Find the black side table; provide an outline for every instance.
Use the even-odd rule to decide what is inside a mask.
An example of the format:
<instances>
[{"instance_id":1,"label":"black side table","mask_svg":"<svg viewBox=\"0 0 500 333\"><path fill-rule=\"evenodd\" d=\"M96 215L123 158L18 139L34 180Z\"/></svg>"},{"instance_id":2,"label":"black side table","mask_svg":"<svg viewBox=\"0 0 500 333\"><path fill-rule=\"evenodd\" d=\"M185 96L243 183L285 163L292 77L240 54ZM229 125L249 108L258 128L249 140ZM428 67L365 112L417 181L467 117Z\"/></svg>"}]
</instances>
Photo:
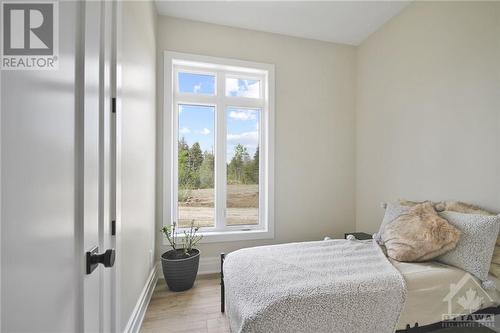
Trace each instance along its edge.
<instances>
[{"instance_id":1,"label":"black side table","mask_svg":"<svg viewBox=\"0 0 500 333\"><path fill-rule=\"evenodd\" d=\"M345 232L344 237L346 240L348 235L353 235L356 239L361 240L363 240L372 239L372 235L370 234L365 233L361 232L355 232L351 233L346 233Z\"/></svg>"}]
</instances>

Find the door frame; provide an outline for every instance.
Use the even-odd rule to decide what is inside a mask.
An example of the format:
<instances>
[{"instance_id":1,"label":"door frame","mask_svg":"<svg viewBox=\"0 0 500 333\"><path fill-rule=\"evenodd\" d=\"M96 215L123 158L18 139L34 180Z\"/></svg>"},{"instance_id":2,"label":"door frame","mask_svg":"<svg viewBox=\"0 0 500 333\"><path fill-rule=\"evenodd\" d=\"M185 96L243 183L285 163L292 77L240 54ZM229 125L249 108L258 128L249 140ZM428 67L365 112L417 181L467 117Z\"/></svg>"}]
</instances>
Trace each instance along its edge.
<instances>
[{"instance_id":1,"label":"door frame","mask_svg":"<svg viewBox=\"0 0 500 333\"><path fill-rule=\"evenodd\" d=\"M122 263L121 256L121 187L121 183L122 131L122 106L122 97L121 72L122 56L121 51L122 47L122 5L121 1L112 1L112 30L111 75L110 88L111 86L111 97L115 99L115 111L112 115L111 128L111 189L110 194L111 206L111 214L114 218L115 224L115 236L111 237L112 241L112 245L115 249L117 254L115 262L115 266L112 272L112 279L113 287L111 288L112 332L119 333L122 329L121 324L122 320L121 315L121 267Z\"/></svg>"},{"instance_id":2,"label":"door frame","mask_svg":"<svg viewBox=\"0 0 500 333\"><path fill-rule=\"evenodd\" d=\"M100 74L99 103L101 111L99 125L99 166L100 170L99 175L99 246L103 251L109 248L115 248L115 238L112 234L112 221L116 221L115 212L115 191L114 184L115 166L113 153L115 141L113 137L114 133L113 95L114 73L114 28L115 24L114 7L114 1L101 1L100 57L99 62ZM114 297L115 266L111 268L103 269L105 273L100 276L101 291L100 296L100 332L119 332L115 327L115 319L116 315Z\"/></svg>"},{"instance_id":3,"label":"door frame","mask_svg":"<svg viewBox=\"0 0 500 333\"><path fill-rule=\"evenodd\" d=\"M85 323L84 316L84 288L85 268L86 260L84 246L83 193L83 129L84 97L85 83L84 79L85 39L85 2L81 1L76 4L76 15L75 19L76 23L75 50L75 124L75 205L75 253L74 257L76 262L75 275L77 281L76 301L75 332L84 332Z\"/></svg>"},{"instance_id":4,"label":"door frame","mask_svg":"<svg viewBox=\"0 0 500 333\"><path fill-rule=\"evenodd\" d=\"M109 248L114 248L116 252L116 258L114 268L104 268L101 264L92 274L100 272L99 281L99 332L121 332L120 321L120 241L120 170L120 130L118 113L112 113L112 98L116 97L119 84L118 41L118 24L120 16L118 11L121 6L120 1L101 1L100 21L101 20L99 56L99 163L98 244L100 253ZM85 75L85 26L87 18L86 5L89 0L78 2L75 24L77 28L75 55L75 244L75 271L77 282L77 298L75 332L85 332L85 304L84 281L86 274L86 259L85 254L88 249L84 248L84 163L85 152L84 147ZM116 231L115 236L111 235L111 222L116 220Z\"/></svg>"}]
</instances>

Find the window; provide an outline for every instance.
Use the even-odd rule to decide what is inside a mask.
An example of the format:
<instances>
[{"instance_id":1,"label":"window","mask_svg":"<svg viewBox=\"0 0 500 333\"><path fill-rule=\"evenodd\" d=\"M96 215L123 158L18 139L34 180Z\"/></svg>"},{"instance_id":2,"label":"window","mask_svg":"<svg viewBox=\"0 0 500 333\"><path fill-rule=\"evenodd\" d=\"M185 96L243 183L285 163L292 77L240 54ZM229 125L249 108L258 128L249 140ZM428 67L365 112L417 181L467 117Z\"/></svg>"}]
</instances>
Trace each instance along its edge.
<instances>
[{"instance_id":1,"label":"window","mask_svg":"<svg viewBox=\"0 0 500 333\"><path fill-rule=\"evenodd\" d=\"M176 220L180 228L189 227L192 221L201 228L205 241L273 238L273 176L274 66L266 64L254 63L170 52L165 52L165 124L164 133L172 133L165 136L165 157L165 207L171 214L165 214L165 225Z\"/></svg>"}]
</instances>

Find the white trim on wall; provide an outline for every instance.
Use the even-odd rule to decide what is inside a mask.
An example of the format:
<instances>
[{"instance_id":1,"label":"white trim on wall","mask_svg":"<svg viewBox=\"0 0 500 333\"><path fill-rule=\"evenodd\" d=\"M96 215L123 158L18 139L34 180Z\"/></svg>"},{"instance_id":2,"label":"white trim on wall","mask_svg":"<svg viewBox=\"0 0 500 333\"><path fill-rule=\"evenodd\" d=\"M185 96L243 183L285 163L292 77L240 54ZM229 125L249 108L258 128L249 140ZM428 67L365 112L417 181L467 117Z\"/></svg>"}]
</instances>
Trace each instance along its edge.
<instances>
[{"instance_id":1,"label":"white trim on wall","mask_svg":"<svg viewBox=\"0 0 500 333\"><path fill-rule=\"evenodd\" d=\"M200 257L200 262L199 266L198 275L203 275L207 274L220 273L220 257Z\"/></svg>"},{"instance_id":2,"label":"white trim on wall","mask_svg":"<svg viewBox=\"0 0 500 333\"><path fill-rule=\"evenodd\" d=\"M149 276L144 287L134 308L124 330L124 333L139 333L145 314L158 279L158 265L155 265L151 271Z\"/></svg>"}]
</instances>

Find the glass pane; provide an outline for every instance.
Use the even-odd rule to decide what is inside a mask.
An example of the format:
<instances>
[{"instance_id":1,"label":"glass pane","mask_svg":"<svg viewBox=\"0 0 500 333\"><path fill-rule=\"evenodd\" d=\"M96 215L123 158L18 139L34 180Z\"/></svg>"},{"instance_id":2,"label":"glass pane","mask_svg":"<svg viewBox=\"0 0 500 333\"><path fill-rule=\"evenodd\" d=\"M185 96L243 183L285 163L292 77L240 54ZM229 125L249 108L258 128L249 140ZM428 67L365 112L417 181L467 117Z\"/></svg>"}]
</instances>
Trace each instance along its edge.
<instances>
[{"instance_id":1,"label":"glass pane","mask_svg":"<svg viewBox=\"0 0 500 333\"><path fill-rule=\"evenodd\" d=\"M227 148L226 152L227 174L227 178L226 225L255 225L259 223L259 153L259 124L260 110L256 109L232 108L226 109L227 117Z\"/></svg>"},{"instance_id":2,"label":"glass pane","mask_svg":"<svg viewBox=\"0 0 500 333\"><path fill-rule=\"evenodd\" d=\"M206 227L211 227L215 226L214 219L214 135L215 106L179 105L178 140L178 223L180 227L188 227L193 220L195 225Z\"/></svg>"},{"instance_id":3,"label":"glass pane","mask_svg":"<svg viewBox=\"0 0 500 333\"><path fill-rule=\"evenodd\" d=\"M226 96L240 97L259 98L261 97L260 90L260 81L258 80L243 79L231 78L226 78Z\"/></svg>"},{"instance_id":4,"label":"glass pane","mask_svg":"<svg viewBox=\"0 0 500 333\"><path fill-rule=\"evenodd\" d=\"M198 74L179 72L178 75L178 82L179 92L184 93L193 93L215 95L215 76L211 75Z\"/></svg>"}]
</instances>

